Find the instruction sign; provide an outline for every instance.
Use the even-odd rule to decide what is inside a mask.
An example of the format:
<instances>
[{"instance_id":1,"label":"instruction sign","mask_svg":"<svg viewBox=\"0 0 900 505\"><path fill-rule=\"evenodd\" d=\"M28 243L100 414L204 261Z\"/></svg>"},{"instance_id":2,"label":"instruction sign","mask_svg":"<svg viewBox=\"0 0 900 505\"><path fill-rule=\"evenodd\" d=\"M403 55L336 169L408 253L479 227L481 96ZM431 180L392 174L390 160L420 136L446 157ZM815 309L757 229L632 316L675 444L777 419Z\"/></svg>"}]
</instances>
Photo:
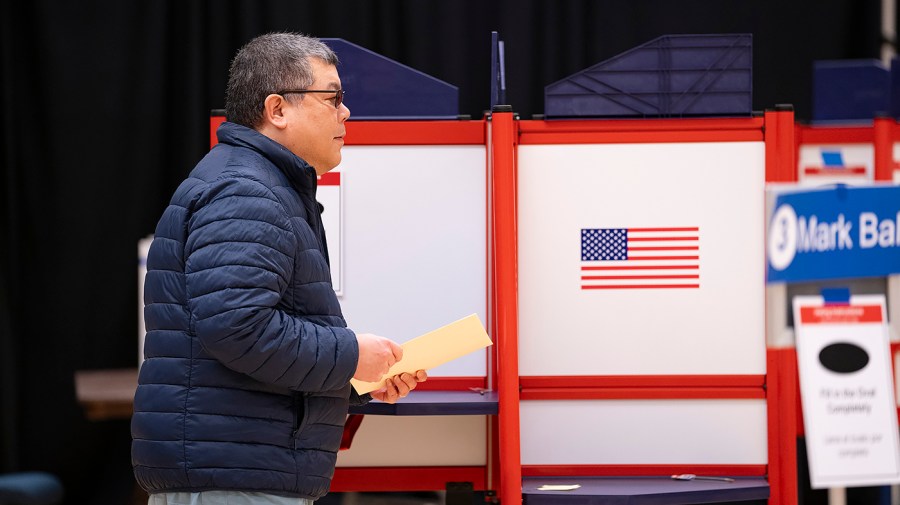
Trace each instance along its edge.
<instances>
[{"instance_id":1,"label":"instruction sign","mask_svg":"<svg viewBox=\"0 0 900 505\"><path fill-rule=\"evenodd\" d=\"M900 446L891 372L884 296L851 296L849 303L825 304L823 297L796 297L793 301L799 374L812 488L900 484Z\"/></svg>"},{"instance_id":2,"label":"instruction sign","mask_svg":"<svg viewBox=\"0 0 900 505\"><path fill-rule=\"evenodd\" d=\"M827 189L784 192L777 196L768 230L767 258L768 262L766 277L768 283L864 277L875 277L900 273L900 186L884 186L858 187L839 186Z\"/></svg>"}]
</instances>

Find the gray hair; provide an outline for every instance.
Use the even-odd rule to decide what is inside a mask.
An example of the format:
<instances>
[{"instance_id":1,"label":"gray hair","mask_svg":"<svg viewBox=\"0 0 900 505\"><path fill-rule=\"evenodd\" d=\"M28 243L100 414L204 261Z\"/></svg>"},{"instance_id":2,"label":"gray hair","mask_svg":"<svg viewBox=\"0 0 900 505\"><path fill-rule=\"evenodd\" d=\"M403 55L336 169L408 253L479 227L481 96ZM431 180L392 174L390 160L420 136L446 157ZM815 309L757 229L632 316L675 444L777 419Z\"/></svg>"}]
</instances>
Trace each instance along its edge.
<instances>
[{"instance_id":1,"label":"gray hair","mask_svg":"<svg viewBox=\"0 0 900 505\"><path fill-rule=\"evenodd\" d=\"M304 89L312 85L314 78L309 59L313 57L318 58L330 65L338 65L338 57L329 47L318 39L295 33L270 33L256 37L241 48L231 63L226 93L226 114L228 121L256 129L262 123L264 100L270 94L287 89ZM302 98L305 94L293 95Z\"/></svg>"}]
</instances>

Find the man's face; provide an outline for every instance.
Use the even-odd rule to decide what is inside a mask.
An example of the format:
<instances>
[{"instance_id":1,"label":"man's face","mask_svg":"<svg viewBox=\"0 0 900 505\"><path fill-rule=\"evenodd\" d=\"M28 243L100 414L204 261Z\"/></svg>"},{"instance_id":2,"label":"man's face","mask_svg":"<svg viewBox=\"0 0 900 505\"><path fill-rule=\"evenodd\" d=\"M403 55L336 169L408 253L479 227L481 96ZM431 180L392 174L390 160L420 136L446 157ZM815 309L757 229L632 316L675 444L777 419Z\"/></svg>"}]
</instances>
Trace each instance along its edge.
<instances>
[{"instance_id":1,"label":"man's face","mask_svg":"<svg viewBox=\"0 0 900 505\"><path fill-rule=\"evenodd\" d=\"M295 100L286 107L285 114L289 118L288 148L315 168L317 174L321 175L331 170L341 162L341 149L344 144L344 137L346 133L345 122L350 116L350 110L343 104L335 108L335 95L328 93L305 93L301 100ZM306 89L317 90L337 90L342 87L336 67L328 64L317 58L311 58L310 63L313 70L314 82Z\"/></svg>"}]
</instances>

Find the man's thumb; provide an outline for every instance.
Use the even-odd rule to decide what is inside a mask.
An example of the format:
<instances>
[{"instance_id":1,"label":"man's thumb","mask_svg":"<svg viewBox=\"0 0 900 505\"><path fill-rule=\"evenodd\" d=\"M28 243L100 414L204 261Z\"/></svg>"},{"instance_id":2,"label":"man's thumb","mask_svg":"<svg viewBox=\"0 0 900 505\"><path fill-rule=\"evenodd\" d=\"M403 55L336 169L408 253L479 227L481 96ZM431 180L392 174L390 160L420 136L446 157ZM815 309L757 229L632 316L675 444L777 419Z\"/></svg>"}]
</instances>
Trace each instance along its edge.
<instances>
[{"instance_id":1,"label":"man's thumb","mask_svg":"<svg viewBox=\"0 0 900 505\"><path fill-rule=\"evenodd\" d=\"M400 345L393 341L389 341L390 343L392 353L396 361L401 361L403 354L403 350Z\"/></svg>"}]
</instances>

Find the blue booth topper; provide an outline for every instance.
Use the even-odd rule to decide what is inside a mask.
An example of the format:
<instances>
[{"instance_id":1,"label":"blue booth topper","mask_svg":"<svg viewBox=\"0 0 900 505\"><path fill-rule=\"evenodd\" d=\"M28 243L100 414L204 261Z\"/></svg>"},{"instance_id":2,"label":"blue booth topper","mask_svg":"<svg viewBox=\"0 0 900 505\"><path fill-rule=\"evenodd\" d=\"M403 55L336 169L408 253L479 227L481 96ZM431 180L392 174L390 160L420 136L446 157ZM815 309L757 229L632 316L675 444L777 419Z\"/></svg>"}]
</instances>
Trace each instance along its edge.
<instances>
[{"instance_id":1,"label":"blue booth topper","mask_svg":"<svg viewBox=\"0 0 900 505\"><path fill-rule=\"evenodd\" d=\"M417 119L458 119L459 109L458 87L452 85L343 39L335 38L322 39L338 55L340 62L339 70L343 87L347 89L346 103L351 111L350 120Z\"/></svg>"},{"instance_id":2,"label":"blue booth topper","mask_svg":"<svg viewBox=\"0 0 900 505\"><path fill-rule=\"evenodd\" d=\"M883 276L900 273L900 186L880 186L854 187L839 186L831 188L784 193L777 196L769 228L767 244L767 283L813 281L835 279Z\"/></svg>"}]
</instances>

